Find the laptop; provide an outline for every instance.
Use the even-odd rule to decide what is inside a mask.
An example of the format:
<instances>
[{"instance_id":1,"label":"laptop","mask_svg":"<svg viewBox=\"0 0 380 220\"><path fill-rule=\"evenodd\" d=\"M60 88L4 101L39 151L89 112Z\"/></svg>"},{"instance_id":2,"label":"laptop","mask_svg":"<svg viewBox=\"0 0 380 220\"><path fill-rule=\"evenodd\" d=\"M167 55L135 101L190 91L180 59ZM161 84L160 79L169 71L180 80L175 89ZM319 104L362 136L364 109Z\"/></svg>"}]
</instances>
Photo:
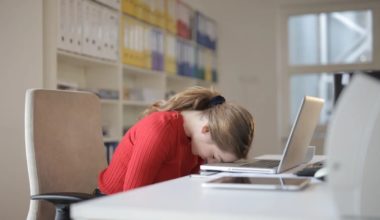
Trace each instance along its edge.
<instances>
[{"instance_id":1,"label":"laptop","mask_svg":"<svg viewBox=\"0 0 380 220\"><path fill-rule=\"evenodd\" d=\"M272 174L281 173L297 166L303 163L307 149L319 120L320 113L324 104L324 100L319 98L309 96L305 96L299 109L296 119L293 124L291 131L281 157L281 160L255 160L230 163L220 163L204 164L200 166L201 171L213 171L236 172L248 172Z\"/></svg>"}]
</instances>

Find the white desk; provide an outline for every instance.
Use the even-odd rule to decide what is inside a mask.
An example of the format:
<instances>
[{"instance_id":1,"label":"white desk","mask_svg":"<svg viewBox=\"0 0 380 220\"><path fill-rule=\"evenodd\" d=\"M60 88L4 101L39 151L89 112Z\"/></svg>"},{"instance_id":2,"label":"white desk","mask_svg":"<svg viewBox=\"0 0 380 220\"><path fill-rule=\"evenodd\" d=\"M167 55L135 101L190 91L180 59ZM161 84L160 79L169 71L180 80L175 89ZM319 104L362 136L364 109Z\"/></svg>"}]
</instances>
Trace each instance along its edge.
<instances>
[{"instance_id":1,"label":"white desk","mask_svg":"<svg viewBox=\"0 0 380 220\"><path fill-rule=\"evenodd\" d=\"M326 220L339 219L335 205L324 183L313 183L306 189L298 192L280 191L244 190L230 190L202 188L201 183L216 176L207 177L188 176L141 188L127 192L75 204L71 207L71 215L74 220L95 219L137 219L141 220L148 219L163 219L167 220L192 219L219 219L280 219L303 220L307 219Z\"/></svg>"}]
</instances>

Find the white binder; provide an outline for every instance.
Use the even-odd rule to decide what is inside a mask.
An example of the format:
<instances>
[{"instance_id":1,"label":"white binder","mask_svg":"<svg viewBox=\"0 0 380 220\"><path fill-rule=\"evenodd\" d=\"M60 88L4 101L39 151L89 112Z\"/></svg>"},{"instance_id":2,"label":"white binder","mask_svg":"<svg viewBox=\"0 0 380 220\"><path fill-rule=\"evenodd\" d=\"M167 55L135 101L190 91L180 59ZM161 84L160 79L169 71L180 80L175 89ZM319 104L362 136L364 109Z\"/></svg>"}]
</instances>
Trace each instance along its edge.
<instances>
[{"instance_id":1,"label":"white binder","mask_svg":"<svg viewBox=\"0 0 380 220\"><path fill-rule=\"evenodd\" d=\"M72 18L73 22L72 24L72 28L73 42L71 46L72 46L72 51L78 53L82 53L82 19L83 21L82 6L83 0L74 0L74 7Z\"/></svg>"},{"instance_id":2,"label":"white binder","mask_svg":"<svg viewBox=\"0 0 380 220\"><path fill-rule=\"evenodd\" d=\"M70 6L70 0L60 0L59 3L59 8L58 12L59 14L58 18L59 20L59 24L57 38L57 44L58 48L65 50L70 50L70 43L69 45L70 35L69 37L70 32L69 28L70 28L69 12Z\"/></svg>"},{"instance_id":3,"label":"white binder","mask_svg":"<svg viewBox=\"0 0 380 220\"><path fill-rule=\"evenodd\" d=\"M102 37L101 41L102 45L102 50L100 56L100 57L111 60L117 60L118 58L118 20L119 20L117 12L113 10L105 8L103 8L102 11L102 16L101 27Z\"/></svg>"},{"instance_id":4,"label":"white binder","mask_svg":"<svg viewBox=\"0 0 380 220\"><path fill-rule=\"evenodd\" d=\"M97 44L96 31L97 31L96 27L97 23L96 19L97 13L97 9L96 5L92 1L84 0L82 3L82 11L83 15L82 28L83 28L82 39L83 44L82 47L82 53L86 55L95 56L96 56Z\"/></svg>"}]
</instances>

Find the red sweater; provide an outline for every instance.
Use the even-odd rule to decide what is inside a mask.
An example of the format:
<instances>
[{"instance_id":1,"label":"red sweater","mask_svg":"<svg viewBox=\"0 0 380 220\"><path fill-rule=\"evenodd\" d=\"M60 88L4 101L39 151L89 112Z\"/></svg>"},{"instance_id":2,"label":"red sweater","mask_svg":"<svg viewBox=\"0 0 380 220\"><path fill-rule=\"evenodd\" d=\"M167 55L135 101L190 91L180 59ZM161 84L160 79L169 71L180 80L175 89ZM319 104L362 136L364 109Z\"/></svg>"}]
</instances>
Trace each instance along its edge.
<instances>
[{"instance_id":1,"label":"red sweater","mask_svg":"<svg viewBox=\"0 0 380 220\"><path fill-rule=\"evenodd\" d=\"M100 173L98 183L99 188L102 193L111 194L167 180L176 178L198 172L200 164L203 162L201 158L193 155L191 151L191 141L185 134L182 115L178 112L155 112L145 117L132 127L128 131L122 139L117 148L108 167Z\"/></svg>"}]
</instances>

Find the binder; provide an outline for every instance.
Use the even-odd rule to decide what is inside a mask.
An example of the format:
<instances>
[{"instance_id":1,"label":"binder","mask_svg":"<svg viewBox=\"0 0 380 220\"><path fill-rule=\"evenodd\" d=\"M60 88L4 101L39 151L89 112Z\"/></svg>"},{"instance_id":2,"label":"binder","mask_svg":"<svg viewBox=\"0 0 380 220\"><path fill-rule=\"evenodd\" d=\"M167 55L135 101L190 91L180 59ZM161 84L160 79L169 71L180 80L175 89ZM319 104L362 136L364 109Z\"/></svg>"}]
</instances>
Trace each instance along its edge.
<instances>
[{"instance_id":1,"label":"binder","mask_svg":"<svg viewBox=\"0 0 380 220\"><path fill-rule=\"evenodd\" d=\"M157 22L157 26L164 29L165 27L165 16L164 18L165 5L164 0L154 0L156 4L156 14Z\"/></svg>"},{"instance_id":2,"label":"binder","mask_svg":"<svg viewBox=\"0 0 380 220\"><path fill-rule=\"evenodd\" d=\"M197 43L206 47L213 50L216 50L216 40L217 42L216 35L216 22L204 15L198 11L195 14L195 20L194 18L195 28L195 35L196 41Z\"/></svg>"},{"instance_id":3,"label":"binder","mask_svg":"<svg viewBox=\"0 0 380 220\"><path fill-rule=\"evenodd\" d=\"M136 16L136 0L122 0L122 12L123 12L132 16Z\"/></svg>"},{"instance_id":4,"label":"binder","mask_svg":"<svg viewBox=\"0 0 380 220\"><path fill-rule=\"evenodd\" d=\"M74 14L72 20L73 18L73 38L72 51L81 54L82 52L82 22L83 18L82 11L82 6L83 0L74 0L74 8L73 12Z\"/></svg>"},{"instance_id":5,"label":"binder","mask_svg":"<svg viewBox=\"0 0 380 220\"><path fill-rule=\"evenodd\" d=\"M145 19L144 18L144 9L145 5L143 0L134 0L135 4L135 17L141 20Z\"/></svg>"},{"instance_id":6,"label":"binder","mask_svg":"<svg viewBox=\"0 0 380 220\"><path fill-rule=\"evenodd\" d=\"M57 47L64 50L69 50L69 46L68 40L69 42L69 35L68 37L69 29L68 31L69 26L69 22L68 20L69 14L68 16L69 10L69 5L68 7L69 1L67 0L60 0L59 3L59 7L58 14L59 22L57 43Z\"/></svg>"},{"instance_id":7,"label":"binder","mask_svg":"<svg viewBox=\"0 0 380 220\"><path fill-rule=\"evenodd\" d=\"M104 16L103 12L105 9L101 6L99 4L93 3L93 14L92 21L93 25L92 28L93 32L92 33L94 41L92 45L92 56L103 58L103 40L104 36L103 29L102 24L103 26L103 16Z\"/></svg>"},{"instance_id":8,"label":"binder","mask_svg":"<svg viewBox=\"0 0 380 220\"><path fill-rule=\"evenodd\" d=\"M196 60L195 77L202 80L206 79L205 78L205 71L204 56L203 51L201 47L197 47L196 56Z\"/></svg>"},{"instance_id":9,"label":"binder","mask_svg":"<svg viewBox=\"0 0 380 220\"><path fill-rule=\"evenodd\" d=\"M177 4L176 0L165 0L164 4L165 4L164 12L165 26L166 30L167 30L171 33L175 34L177 33L176 18L177 20L176 11L176 4Z\"/></svg>"},{"instance_id":10,"label":"binder","mask_svg":"<svg viewBox=\"0 0 380 220\"><path fill-rule=\"evenodd\" d=\"M180 39L177 39L177 69L178 75L188 76L191 77L195 77L195 71L196 66L195 58L196 60L195 53L195 49L194 44L188 42Z\"/></svg>"},{"instance_id":11,"label":"binder","mask_svg":"<svg viewBox=\"0 0 380 220\"><path fill-rule=\"evenodd\" d=\"M187 50L186 51L186 67L187 67L186 71L186 75L192 77L196 76L195 75L194 71L195 69L195 49L193 44L189 43L187 43L186 46Z\"/></svg>"},{"instance_id":12,"label":"binder","mask_svg":"<svg viewBox=\"0 0 380 220\"><path fill-rule=\"evenodd\" d=\"M174 75L177 73L176 58L176 40L174 36L170 34L165 34L165 47L164 56L165 62L164 64L165 68L165 72L170 75Z\"/></svg>"},{"instance_id":13,"label":"binder","mask_svg":"<svg viewBox=\"0 0 380 220\"><path fill-rule=\"evenodd\" d=\"M153 0L141 0L141 4L140 2L142 9L142 20L148 23L150 23L151 22L150 17L151 19L152 8Z\"/></svg>"},{"instance_id":14,"label":"binder","mask_svg":"<svg viewBox=\"0 0 380 220\"><path fill-rule=\"evenodd\" d=\"M134 57L132 45L134 43L132 34L133 28L132 21L127 16L123 15L122 18L121 26L122 28L121 32L122 42L122 61L125 65L126 64L134 65Z\"/></svg>"},{"instance_id":15,"label":"binder","mask_svg":"<svg viewBox=\"0 0 380 220\"><path fill-rule=\"evenodd\" d=\"M204 80L212 82L212 67L213 65L212 54L209 50L205 49L203 50L204 58L204 73L205 75Z\"/></svg>"},{"instance_id":16,"label":"binder","mask_svg":"<svg viewBox=\"0 0 380 220\"><path fill-rule=\"evenodd\" d=\"M218 71L217 58L216 54L213 54L212 73L212 82L216 82L214 83L218 82Z\"/></svg>"},{"instance_id":17,"label":"binder","mask_svg":"<svg viewBox=\"0 0 380 220\"><path fill-rule=\"evenodd\" d=\"M115 11L107 8L103 8L102 11L102 23L101 27L102 37L102 50L101 57L107 59L116 61L118 58L118 42L119 14Z\"/></svg>"},{"instance_id":18,"label":"binder","mask_svg":"<svg viewBox=\"0 0 380 220\"><path fill-rule=\"evenodd\" d=\"M122 52L123 56L122 59L123 63L143 68L147 67L146 62L146 54L145 47L147 46L144 42L146 38L145 33L146 35L145 25L137 20L127 16L123 14L122 21L122 43L123 41L122 48Z\"/></svg>"},{"instance_id":19,"label":"binder","mask_svg":"<svg viewBox=\"0 0 380 220\"><path fill-rule=\"evenodd\" d=\"M68 24L68 32L67 34L68 38L68 42L67 49L70 51L74 52L76 48L75 45L75 26L76 8L76 0L68 0L68 5L67 3L68 8L68 12L67 14L68 18L66 18L66 20Z\"/></svg>"},{"instance_id":20,"label":"binder","mask_svg":"<svg viewBox=\"0 0 380 220\"><path fill-rule=\"evenodd\" d=\"M162 71L164 68L164 45L163 47L164 41L163 33L160 29L156 28L152 28L152 42L151 40L152 46L152 68L153 70Z\"/></svg>"},{"instance_id":21,"label":"binder","mask_svg":"<svg viewBox=\"0 0 380 220\"><path fill-rule=\"evenodd\" d=\"M142 68L144 67L144 37L145 31L143 23L136 21L135 24L135 39L136 45L134 53L135 53L135 65Z\"/></svg>"},{"instance_id":22,"label":"binder","mask_svg":"<svg viewBox=\"0 0 380 220\"><path fill-rule=\"evenodd\" d=\"M147 69L152 69L152 31L150 26L149 25L145 25L144 28L144 67Z\"/></svg>"},{"instance_id":23,"label":"binder","mask_svg":"<svg viewBox=\"0 0 380 220\"><path fill-rule=\"evenodd\" d=\"M177 71L177 75L182 75L183 71L182 65L183 61L182 63L183 58L182 51L182 42L178 37L176 40L176 54L177 60L176 58Z\"/></svg>"},{"instance_id":24,"label":"binder","mask_svg":"<svg viewBox=\"0 0 380 220\"><path fill-rule=\"evenodd\" d=\"M90 1L86 0L84 0L82 3L83 22L82 23L83 30L82 37L82 53L86 55L93 56L95 56L96 52L96 23L97 9L94 3Z\"/></svg>"},{"instance_id":25,"label":"binder","mask_svg":"<svg viewBox=\"0 0 380 220\"><path fill-rule=\"evenodd\" d=\"M58 48L68 51L73 52L77 52L77 48L76 46L77 42L75 38L76 36L76 16L77 0L60 0L59 4L59 8L58 12L59 16L59 23L57 44Z\"/></svg>"},{"instance_id":26,"label":"binder","mask_svg":"<svg viewBox=\"0 0 380 220\"><path fill-rule=\"evenodd\" d=\"M112 159L112 157L118 145L118 142L116 141L108 141L110 142L105 142L104 145L106 149L106 153L107 161L108 165L111 161Z\"/></svg>"},{"instance_id":27,"label":"binder","mask_svg":"<svg viewBox=\"0 0 380 220\"><path fill-rule=\"evenodd\" d=\"M194 13L191 7L187 5L180 1L178 1L177 4L177 35L184 38L188 39L192 39L192 29L191 22L193 17L193 13Z\"/></svg>"}]
</instances>

